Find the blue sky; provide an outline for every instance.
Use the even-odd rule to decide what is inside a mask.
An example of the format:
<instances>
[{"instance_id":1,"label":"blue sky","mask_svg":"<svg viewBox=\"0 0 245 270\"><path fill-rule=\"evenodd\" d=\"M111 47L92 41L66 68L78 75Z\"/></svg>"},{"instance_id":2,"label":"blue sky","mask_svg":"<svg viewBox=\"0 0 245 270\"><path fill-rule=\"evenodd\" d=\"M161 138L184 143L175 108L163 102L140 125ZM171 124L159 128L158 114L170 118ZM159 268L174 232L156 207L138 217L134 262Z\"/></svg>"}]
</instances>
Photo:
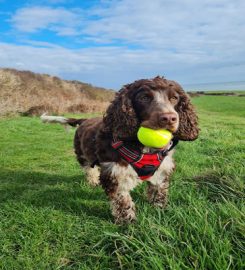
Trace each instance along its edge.
<instances>
[{"instance_id":1,"label":"blue sky","mask_svg":"<svg viewBox=\"0 0 245 270\"><path fill-rule=\"evenodd\" d=\"M110 88L119 89L122 85L141 78L149 78L159 75L175 80L184 85L191 84L209 83L245 80L245 0L205 0L201 1L191 0L116 0L82 0L78 1L68 0L44 0L14 1L0 0L0 67L8 67L55 75L67 79L75 79Z\"/></svg>"}]
</instances>

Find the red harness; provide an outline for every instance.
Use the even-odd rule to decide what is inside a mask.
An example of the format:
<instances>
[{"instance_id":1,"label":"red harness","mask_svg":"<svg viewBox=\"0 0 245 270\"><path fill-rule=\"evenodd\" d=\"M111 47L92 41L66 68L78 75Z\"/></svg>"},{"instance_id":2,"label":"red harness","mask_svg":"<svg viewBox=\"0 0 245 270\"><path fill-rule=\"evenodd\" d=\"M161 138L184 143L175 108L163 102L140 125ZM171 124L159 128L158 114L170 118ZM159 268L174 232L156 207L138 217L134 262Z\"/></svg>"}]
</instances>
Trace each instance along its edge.
<instances>
[{"instance_id":1,"label":"red harness","mask_svg":"<svg viewBox=\"0 0 245 270\"><path fill-rule=\"evenodd\" d=\"M168 147L155 153L145 153L143 154L139 151L129 148L124 145L123 141L112 142L112 147L116 150L118 151L122 158L128 162L134 169L140 178L141 180L145 180L149 178L154 175L154 174L161 164L164 159L167 155L168 151L170 151L177 143L171 141L171 142L168 146Z\"/></svg>"}]
</instances>

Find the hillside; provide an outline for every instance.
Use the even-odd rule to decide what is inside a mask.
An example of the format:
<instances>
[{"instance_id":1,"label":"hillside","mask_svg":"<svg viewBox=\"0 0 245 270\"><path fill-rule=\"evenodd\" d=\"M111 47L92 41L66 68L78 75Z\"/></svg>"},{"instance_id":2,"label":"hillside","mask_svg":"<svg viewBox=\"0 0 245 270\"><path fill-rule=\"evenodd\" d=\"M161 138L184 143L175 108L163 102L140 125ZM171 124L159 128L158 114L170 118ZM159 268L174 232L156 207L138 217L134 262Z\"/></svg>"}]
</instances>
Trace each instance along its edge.
<instances>
[{"instance_id":1,"label":"hillside","mask_svg":"<svg viewBox=\"0 0 245 270\"><path fill-rule=\"evenodd\" d=\"M103 112L108 105L110 100L112 100L114 96L114 92L103 88L95 87L91 85L77 81L69 81L45 74L39 74L28 71L20 71L13 69L0 69L0 115L12 113L21 112L28 114L39 114L45 111L51 113L59 113L59 114L67 112L77 113L82 112Z\"/></svg>"}]
</instances>

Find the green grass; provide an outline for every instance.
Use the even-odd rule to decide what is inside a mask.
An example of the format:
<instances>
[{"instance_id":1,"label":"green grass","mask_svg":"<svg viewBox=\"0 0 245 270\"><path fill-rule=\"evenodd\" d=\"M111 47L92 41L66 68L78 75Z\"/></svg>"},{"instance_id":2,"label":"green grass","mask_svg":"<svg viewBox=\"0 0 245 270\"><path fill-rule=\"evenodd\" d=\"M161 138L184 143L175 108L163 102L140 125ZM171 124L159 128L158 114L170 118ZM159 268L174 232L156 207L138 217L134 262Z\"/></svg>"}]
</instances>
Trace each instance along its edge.
<instances>
[{"instance_id":1,"label":"green grass","mask_svg":"<svg viewBox=\"0 0 245 270\"><path fill-rule=\"evenodd\" d=\"M218 117L221 116L230 116L232 119L234 116L238 116L245 117L245 97L227 96L201 96L199 97L194 99L194 104L197 106L198 110L204 114L214 116L213 113L217 112L218 113L219 113Z\"/></svg>"},{"instance_id":2,"label":"green grass","mask_svg":"<svg viewBox=\"0 0 245 270\"><path fill-rule=\"evenodd\" d=\"M92 188L86 183L83 173L75 160L72 148L74 129L67 134L60 125L45 125L40 123L39 119L23 117L3 118L0 122L0 269L39 269L78 269L87 270L96 269L100 270L113 269L171 269L176 270L191 269L206 270L245 269L244 244L244 164L244 130L245 122L241 112L243 107L242 98L232 97L203 96L194 99L199 114L202 131L198 140L191 143L180 142L175 155L177 162L177 169L172 178L170 192L170 201L166 210L154 208L147 202L143 185L136 189L132 194L137 206L138 221L134 224L121 226L114 224L106 196L100 187Z\"/></svg>"}]
</instances>

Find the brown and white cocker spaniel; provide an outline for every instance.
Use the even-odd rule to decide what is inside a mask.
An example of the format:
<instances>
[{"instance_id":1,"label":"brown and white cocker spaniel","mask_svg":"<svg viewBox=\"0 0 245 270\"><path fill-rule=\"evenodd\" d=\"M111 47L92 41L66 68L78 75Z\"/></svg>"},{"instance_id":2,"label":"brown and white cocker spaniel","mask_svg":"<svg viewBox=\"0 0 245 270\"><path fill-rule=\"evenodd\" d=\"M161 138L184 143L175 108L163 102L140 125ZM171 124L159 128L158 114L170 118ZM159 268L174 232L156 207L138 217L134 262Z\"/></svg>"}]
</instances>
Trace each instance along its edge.
<instances>
[{"instance_id":1,"label":"brown and white cocker spaniel","mask_svg":"<svg viewBox=\"0 0 245 270\"><path fill-rule=\"evenodd\" d=\"M135 220L135 205L130 194L131 190L144 181L148 182L148 199L153 204L162 207L166 207L169 182L169 178L175 167L172 156L174 151L173 148L179 140L186 141L190 141L195 140L198 136L199 130L197 124L197 117L189 99L179 84L158 76L153 79L146 79L138 80L133 83L124 86L116 95L103 118L81 119L74 119L70 118L42 116L43 122L57 122L74 126L78 126L75 134L74 143L75 151L78 161L82 167L86 169L88 181L94 184L100 183L108 196L111 203L112 213L117 223L128 222ZM173 133L173 137L171 145L166 149L153 149L145 147L137 140L137 132L140 126L147 127L153 129L167 129ZM145 159L144 155L149 157L154 162L147 164L143 164L138 161Z\"/></svg>"}]
</instances>

